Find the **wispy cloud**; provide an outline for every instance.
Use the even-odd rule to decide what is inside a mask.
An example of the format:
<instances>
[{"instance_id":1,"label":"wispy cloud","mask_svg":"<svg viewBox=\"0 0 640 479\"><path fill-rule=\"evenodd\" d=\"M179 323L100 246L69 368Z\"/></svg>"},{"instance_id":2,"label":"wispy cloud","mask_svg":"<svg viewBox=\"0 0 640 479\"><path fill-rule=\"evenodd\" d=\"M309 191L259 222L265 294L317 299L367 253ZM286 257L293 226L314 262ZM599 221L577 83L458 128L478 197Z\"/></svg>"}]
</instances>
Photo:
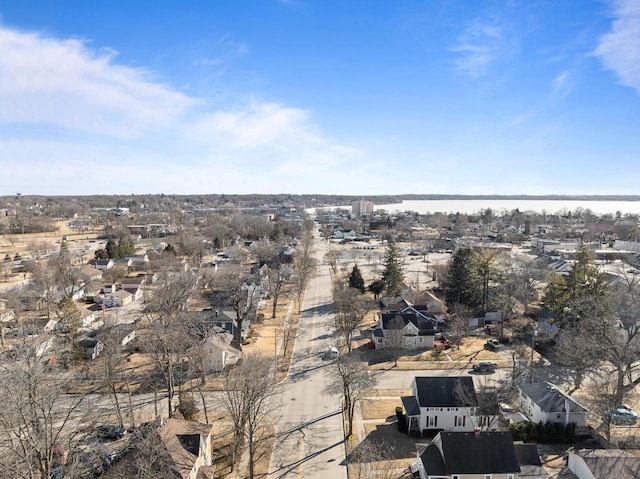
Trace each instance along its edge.
<instances>
[{"instance_id":1,"label":"wispy cloud","mask_svg":"<svg viewBox=\"0 0 640 479\"><path fill-rule=\"evenodd\" d=\"M603 64L605 68L613 71L623 85L633 88L640 94L640 0L615 0L613 4L614 21L612 22L611 31L601 37L598 45L594 52Z\"/></svg>"},{"instance_id":2,"label":"wispy cloud","mask_svg":"<svg viewBox=\"0 0 640 479\"><path fill-rule=\"evenodd\" d=\"M476 18L458 37L455 45L450 48L453 52L460 54L454 63L455 69L460 73L475 79L486 74L494 64L510 54L509 43L505 37L504 29L495 18L487 19Z\"/></svg>"},{"instance_id":3,"label":"wispy cloud","mask_svg":"<svg viewBox=\"0 0 640 479\"><path fill-rule=\"evenodd\" d=\"M225 99L232 107L212 106L211 100L187 95L162 82L150 71L117 63L117 52L92 48L90 42L76 39L55 39L35 33L17 31L0 25L0 130L0 154L12 169L13 183L27 185L49 184L52 192L59 193L57 186L62 185L71 193L79 192L78 178L93 178L98 171L119 172L118 185L110 184L97 191L95 182L86 183L87 192L124 192L218 192L222 183L226 192L265 191L307 191L311 185L330 184L338 168L361 160L361 151L335 142L322 133L314 123L311 112L279 103L259 101L247 94ZM227 35L218 41L243 52L246 46Z\"/></svg>"},{"instance_id":4,"label":"wispy cloud","mask_svg":"<svg viewBox=\"0 0 640 479\"><path fill-rule=\"evenodd\" d=\"M569 72L568 71L564 71L555 77L552 83L552 89L554 98L558 99L562 99L569 95L574 88L575 84Z\"/></svg>"}]
</instances>

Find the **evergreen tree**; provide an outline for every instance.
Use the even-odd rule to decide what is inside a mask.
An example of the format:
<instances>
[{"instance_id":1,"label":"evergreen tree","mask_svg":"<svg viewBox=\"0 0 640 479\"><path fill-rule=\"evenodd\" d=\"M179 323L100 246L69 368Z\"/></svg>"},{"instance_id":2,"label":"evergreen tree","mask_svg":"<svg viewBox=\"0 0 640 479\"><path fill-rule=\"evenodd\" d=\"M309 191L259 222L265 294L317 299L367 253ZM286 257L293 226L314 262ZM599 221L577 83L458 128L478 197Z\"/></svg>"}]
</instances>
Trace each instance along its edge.
<instances>
[{"instance_id":1,"label":"evergreen tree","mask_svg":"<svg viewBox=\"0 0 640 479\"><path fill-rule=\"evenodd\" d=\"M115 240L111 238L107 241L105 249L107 254L107 257L111 259L117 258L117 245Z\"/></svg>"},{"instance_id":2,"label":"evergreen tree","mask_svg":"<svg viewBox=\"0 0 640 479\"><path fill-rule=\"evenodd\" d=\"M382 275L382 280L384 283L387 295L391 297L400 296L404 279L397 243L394 240L390 239L387 244L383 261L384 269Z\"/></svg>"},{"instance_id":3,"label":"evergreen tree","mask_svg":"<svg viewBox=\"0 0 640 479\"><path fill-rule=\"evenodd\" d=\"M461 304L472 310L477 309L482 303L483 292L481 279L478 274L475 263L475 254L473 250L469 248L460 248L454 253L445 283L445 297L448 305Z\"/></svg>"},{"instance_id":4,"label":"evergreen tree","mask_svg":"<svg viewBox=\"0 0 640 479\"><path fill-rule=\"evenodd\" d=\"M385 286L384 282L380 279L376 279L371 283L370 284L368 288L371 293L373 294L375 299L377 299L384 290Z\"/></svg>"},{"instance_id":5,"label":"evergreen tree","mask_svg":"<svg viewBox=\"0 0 640 479\"><path fill-rule=\"evenodd\" d=\"M358 264L354 264L352 271L349 278L349 287L356 289L363 293L365 292L365 285L364 280L360 271L357 265Z\"/></svg>"},{"instance_id":6,"label":"evergreen tree","mask_svg":"<svg viewBox=\"0 0 640 479\"><path fill-rule=\"evenodd\" d=\"M543 302L553 313L555 321L563 328L569 328L577 325L579 318L586 316L596 303L602 306L608 304L609 292L603 274L595 263L591 253L586 245L582 245L576 253L575 260L571 270L567 276L554 275L548 280L548 284L545 290Z\"/></svg>"}]
</instances>

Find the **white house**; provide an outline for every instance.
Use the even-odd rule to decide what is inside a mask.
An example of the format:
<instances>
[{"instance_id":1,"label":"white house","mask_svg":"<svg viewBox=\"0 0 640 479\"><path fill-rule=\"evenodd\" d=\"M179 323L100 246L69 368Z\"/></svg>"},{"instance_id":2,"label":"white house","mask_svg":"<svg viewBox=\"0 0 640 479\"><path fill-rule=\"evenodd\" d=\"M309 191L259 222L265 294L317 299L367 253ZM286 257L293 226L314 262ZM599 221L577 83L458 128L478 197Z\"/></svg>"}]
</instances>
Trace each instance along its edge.
<instances>
[{"instance_id":1,"label":"white house","mask_svg":"<svg viewBox=\"0 0 640 479\"><path fill-rule=\"evenodd\" d=\"M548 382L540 382L536 383L519 385L519 402L521 410L528 418L533 423L545 422L557 423L565 425L572 423L579 427L584 427L586 423L587 409L585 408L553 384Z\"/></svg>"},{"instance_id":2,"label":"white house","mask_svg":"<svg viewBox=\"0 0 640 479\"><path fill-rule=\"evenodd\" d=\"M515 450L511 433L507 431L493 432L482 432L478 429L471 432L440 432L419 456L416 465L421 479L515 479L520 477L521 467Z\"/></svg>"},{"instance_id":3,"label":"white house","mask_svg":"<svg viewBox=\"0 0 640 479\"><path fill-rule=\"evenodd\" d=\"M470 376L444 377L429 377L421 376L414 378L412 385L413 396L405 396L401 398L408 422L409 430L421 433L425 430L437 430L459 432L467 432L479 428L487 430L497 428L498 413L487 414L480 409L473 380Z\"/></svg>"},{"instance_id":4,"label":"white house","mask_svg":"<svg viewBox=\"0 0 640 479\"><path fill-rule=\"evenodd\" d=\"M391 347L398 347L404 349L428 349L434 347L434 338L437 331L437 319L425 313L418 311L411 307L407 307L400 312L391 312L381 314L378 326L373 331L373 341L376 349L383 349Z\"/></svg>"},{"instance_id":5,"label":"white house","mask_svg":"<svg viewBox=\"0 0 640 479\"><path fill-rule=\"evenodd\" d=\"M242 351L231 345L232 337L230 333L220 327L213 327L204 341L203 345L205 356L205 362L207 373L221 372L227 367L236 364L238 360L242 357Z\"/></svg>"}]
</instances>

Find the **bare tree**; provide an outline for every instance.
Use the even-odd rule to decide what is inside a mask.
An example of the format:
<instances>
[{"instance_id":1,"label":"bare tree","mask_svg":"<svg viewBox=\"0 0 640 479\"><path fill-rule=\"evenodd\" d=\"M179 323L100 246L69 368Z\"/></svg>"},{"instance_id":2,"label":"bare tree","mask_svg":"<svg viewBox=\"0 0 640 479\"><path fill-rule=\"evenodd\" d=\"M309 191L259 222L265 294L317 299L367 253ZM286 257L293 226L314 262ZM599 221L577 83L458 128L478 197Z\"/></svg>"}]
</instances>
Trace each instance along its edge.
<instances>
[{"instance_id":1,"label":"bare tree","mask_svg":"<svg viewBox=\"0 0 640 479\"><path fill-rule=\"evenodd\" d=\"M353 423L356 405L364 396L366 390L374 388L377 381L377 377L369 372L366 364L360 356L355 354L341 355L333 364L331 372L331 382L327 385L327 390L332 393L341 393L343 400L343 412L346 418L347 428L347 437L353 435Z\"/></svg>"},{"instance_id":2,"label":"bare tree","mask_svg":"<svg viewBox=\"0 0 640 479\"><path fill-rule=\"evenodd\" d=\"M111 326L106 326L101 332L100 337L100 341L103 346L99 359L99 363L103 373L105 384L107 388L109 396L116 411L118 422L120 427L125 427L124 420L124 407L118 395L123 388L128 397L128 410L131 427L135 427L135 421L132 404L132 396L125 358L122 351L121 338L116 335L117 327Z\"/></svg>"},{"instance_id":3,"label":"bare tree","mask_svg":"<svg viewBox=\"0 0 640 479\"><path fill-rule=\"evenodd\" d=\"M232 459L235 464L238 457L238 451L244 438L249 456L249 478L253 479L255 474L254 467L258 457L259 446L270 435L267 426L266 421L270 414L274 412L278 406L277 400L278 388L275 382L273 363L271 359L260 356L247 355L238 366L228 371L224 378L224 393L221 398L221 406L228 414L233 424L234 437L232 451Z\"/></svg>"},{"instance_id":4,"label":"bare tree","mask_svg":"<svg viewBox=\"0 0 640 479\"><path fill-rule=\"evenodd\" d=\"M371 308L371 301L357 289L352 288L341 282L336 282L333 287L334 315L334 322L336 331L342 338L348 351L352 350L352 341L357 330L363 326L367 314Z\"/></svg>"},{"instance_id":5,"label":"bare tree","mask_svg":"<svg viewBox=\"0 0 640 479\"><path fill-rule=\"evenodd\" d=\"M334 249L330 249L325 255L325 262L329 265L334 276L338 273L338 262L340 259L342 254L341 251Z\"/></svg>"},{"instance_id":6,"label":"bare tree","mask_svg":"<svg viewBox=\"0 0 640 479\"><path fill-rule=\"evenodd\" d=\"M298 306L298 312L300 312L302 305L302 300L307 287L316 266L316 259L312 256L313 250L313 237L309 231L305 231L299 241L296 250L294 264L293 286Z\"/></svg>"},{"instance_id":7,"label":"bare tree","mask_svg":"<svg viewBox=\"0 0 640 479\"><path fill-rule=\"evenodd\" d=\"M0 399L3 403L10 406L10 410L0 416L0 428L3 439L0 443L0 474L4 477L18 477L35 479L52 477L55 469L64 463L63 451L71 449L76 432L72 425L72 417L76 412L84 399L84 395L68 395L63 393L67 383L66 377L54 367L43 363L40 359L35 357L33 344L25 342L17 347L17 360L0 365Z\"/></svg>"},{"instance_id":8,"label":"bare tree","mask_svg":"<svg viewBox=\"0 0 640 479\"><path fill-rule=\"evenodd\" d=\"M245 324L255 318L259 301L262 295L262 290L259 279L256 275L252 274L248 269L236 265L219 271L211 278L212 284L212 289L216 290L216 294L212 301L214 306L218 308L227 306L232 308L236 315L237 322L235 332L234 342L240 349L242 342L242 331Z\"/></svg>"},{"instance_id":9,"label":"bare tree","mask_svg":"<svg viewBox=\"0 0 640 479\"><path fill-rule=\"evenodd\" d=\"M406 325L402 317L398 315L389 321L385 329L385 350L388 350L392 355L394 362L394 367L397 367L397 361L404 350L404 341L403 330Z\"/></svg>"},{"instance_id":10,"label":"bare tree","mask_svg":"<svg viewBox=\"0 0 640 479\"><path fill-rule=\"evenodd\" d=\"M47 313L47 318L50 319L51 315L51 311L55 303L55 295L57 288L57 280L55 272L46 262L41 261L35 262L36 261L27 264L27 270L31 275L32 285L41 297Z\"/></svg>"},{"instance_id":11,"label":"bare tree","mask_svg":"<svg viewBox=\"0 0 640 479\"><path fill-rule=\"evenodd\" d=\"M457 303L451 307L453 313L449 318L447 322L447 326L451 334L457 348L459 349L462 340L468 332L469 328L469 321L472 316L470 310L465 306Z\"/></svg>"},{"instance_id":12,"label":"bare tree","mask_svg":"<svg viewBox=\"0 0 640 479\"><path fill-rule=\"evenodd\" d=\"M348 459L349 463L355 471L349 475L354 479L398 479L401 472L394 461L398 456L394 445L383 440L375 441L368 437L357 445L355 449L349 454Z\"/></svg>"}]
</instances>

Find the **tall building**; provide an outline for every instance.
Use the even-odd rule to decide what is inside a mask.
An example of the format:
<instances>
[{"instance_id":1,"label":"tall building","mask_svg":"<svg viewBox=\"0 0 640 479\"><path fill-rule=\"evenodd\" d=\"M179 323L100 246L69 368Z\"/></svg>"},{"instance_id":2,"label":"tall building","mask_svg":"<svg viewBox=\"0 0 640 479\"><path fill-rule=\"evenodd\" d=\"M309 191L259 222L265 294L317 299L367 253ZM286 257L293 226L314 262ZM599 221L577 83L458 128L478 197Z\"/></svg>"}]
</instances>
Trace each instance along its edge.
<instances>
[{"instance_id":1,"label":"tall building","mask_svg":"<svg viewBox=\"0 0 640 479\"><path fill-rule=\"evenodd\" d=\"M352 213L356 215L370 214L374 212L373 211L374 204L370 201L360 200L361 201L352 202Z\"/></svg>"}]
</instances>

